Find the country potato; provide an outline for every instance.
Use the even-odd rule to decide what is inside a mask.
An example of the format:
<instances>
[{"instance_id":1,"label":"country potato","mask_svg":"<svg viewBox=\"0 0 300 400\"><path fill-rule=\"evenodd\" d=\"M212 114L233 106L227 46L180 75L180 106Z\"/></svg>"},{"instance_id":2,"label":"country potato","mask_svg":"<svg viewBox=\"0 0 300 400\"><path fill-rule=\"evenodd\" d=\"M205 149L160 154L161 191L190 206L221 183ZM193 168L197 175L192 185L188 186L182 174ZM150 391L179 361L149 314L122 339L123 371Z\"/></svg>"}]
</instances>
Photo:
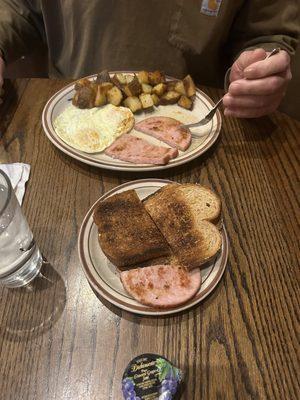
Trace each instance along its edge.
<instances>
[{"instance_id":1,"label":"country potato","mask_svg":"<svg viewBox=\"0 0 300 400\"><path fill-rule=\"evenodd\" d=\"M196 93L196 87L191 76L189 75L187 75L183 80L183 81L187 96L190 97L194 96Z\"/></svg>"},{"instance_id":2,"label":"country potato","mask_svg":"<svg viewBox=\"0 0 300 400\"><path fill-rule=\"evenodd\" d=\"M114 87L113 83L109 82L103 82L105 83L101 83L100 85L102 92L106 95L108 91Z\"/></svg>"},{"instance_id":3,"label":"country potato","mask_svg":"<svg viewBox=\"0 0 300 400\"><path fill-rule=\"evenodd\" d=\"M152 71L154 72L149 72L148 75L149 83L152 85L157 85L157 84L165 82L165 78L164 74L160 71Z\"/></svg>"},{"instance_id":4,"label":"country potato","mask_svg":"<svg viewBox=\"0 0 300 400\"><path fill-rule=\"evenodd\" d=\"M158 96L160 97L161 96L165 93L167 89L167 85L163 83L161 83L157 84L157 85L153 87L153 93L154 93Z\"/></svg>"},{"instance_id":5,"label":"country potato","mask_svg":"<svg viewBox=\"0 0 300 400\"><path fill-rule=\"evenodd\" d=\"M175 91L181 94L186 96L187 93L186 92L183 81L179 81L175 84L174 89Z\"/></svg>"},{"instance_id":6,"label":"country potato","mask_svg":"<svg viewBox=\"0 0 300 400\"><path fill-rule=\"evenodd\" d=\"M72 104L77 107L83 109L95 107L94 106L96 94L93 88L89 86L83 86L76 92L72 100Z\"/></svg>"},{"instance_id":7,"label":"country potato","mask_svg":"<svg viewBox=\"0 0 300 400\"><path fill-rule=\"evenodd\" d=\"M127 107L134 113L142 109L142 105L140 100L139 98L135 96L131 96L126 98L123 103L125 107Z\"/></svg>"},{"instance_id":8,"label":"country potato","mask_svg":"<svg viewBox=\"0 0 300 400\"><path fill-rule=\"evenodd\" d=\"M142 93L139 97L140 100L143 108L146 109L152 107L154 104L151 95L149 94Z\"/></svg>"},{"instance_id":9,"label":"country potato","mask_svg":"<svg viewBox=\"0 0 300 400\"><path fill-rule=\"evenodd\" d=\"M133 96L137 96L142 93L142 87L136 76L133 76L131 81L124 86L123 85L123 90L126 95L126 96L130 97Z\"/></svg>"},{"instance_id":10,"label":"country potato","mask_svg":"<svg viewBox=\"0 0 300 400\"><path fill-rule=\"evenodd\" d=\"M107 93L107 99L109 103L114 105L117 106L121 104L123 98L122 93L118 87L114 86L114 87L110 89Z\"/></svg>"},{"instance_id":11,"label":"country potato","mask_svg":"<svg viewBox=\"0 0 300 400\"><path fill-rule=\"evenodd\" d=\"M165 93L160 97L160 103L163 105L174 104L178 101L181 96L178 92L174 91L169 91Z\"/></svg>"},{"instance_id":12,"label":"country potato","mask_svg":"<svg viewBox=\"0 0 300 400\"><path fill-rule=\"evenodd\" d=\"M142 92L147 94L151 94L152 92L152 86L148 84L144 83L142 83Z\"/></svg>"},{"instance_id":13,"label":"country potato","mask_svg":"<svg viewBox=\"0 0 300 400\"><path fill-rule=\"evenodd\" d=\"M154 105L157 106L160 104L160 100L158 96L154 93L151 95Z\"/></svg>"},{"instance_id":14,"label":"country potato","mask_svg":"<svg viewBox=\"0 0 300 400\"><path fill-rule=\"evenodd\" d=\"M101 72L97 75L96 79L96 83L100 83L109 82L111 81L110 76L107 70L105 70Z\"/></svg>"},{"instance_id":15,"label":"country potato","mask_svg":"<svg viewBox=\"0 0 300 400\"><path fill-rule=\"evenodd\" d=\"M107 101L106 95L101 85L97 85L97 89L96 94L94 105L95 107L99 107L104 105L108 102Z\"/></svg>"},{"instance_id":16,"label":"country potato","mask_svg":"<svg viewBox=\"0 0 300 400\"><path fill-rule=\"evenodd\" d=\"M149 83L148 72L146 71L139 71L137 75L138 79L141 85L142 83L147 84Z\"/></svg>"},{"instance_id":17,"label":"country potato","mask_svg":"<svg viewBox=\"0 0 300 400\"><path fill-rule=\"evenodd\" d=\"M182 95L179 100L178 103L178 105L186 109L190 110L192 108L193 104L192 100L186 96L184 95Z\"/></svg>"},{"instance_id":18,"label":"country potato","mask_svg":"<svg viewBox=\"0 0 300 400\"><path fill-rule=\"evenodd\" d=\"M76 91L85 86L89 86L91 85L91 81L90 80L86 78L82 78L75 82L74 88Z\"/></svg>"}]
</instances>

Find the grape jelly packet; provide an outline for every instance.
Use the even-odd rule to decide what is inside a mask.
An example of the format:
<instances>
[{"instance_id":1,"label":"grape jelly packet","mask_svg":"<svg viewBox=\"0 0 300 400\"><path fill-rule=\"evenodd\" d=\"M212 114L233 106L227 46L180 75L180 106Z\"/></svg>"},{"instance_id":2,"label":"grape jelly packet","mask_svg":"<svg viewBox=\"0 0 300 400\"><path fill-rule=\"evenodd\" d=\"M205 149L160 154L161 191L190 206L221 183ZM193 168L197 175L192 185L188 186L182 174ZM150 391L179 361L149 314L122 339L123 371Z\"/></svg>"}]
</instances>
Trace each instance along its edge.
<instances>
[{"instance_id":1,"label":"grape jelly packet","mask_svg":"<svg viewBox=\"0 0 300 400\"><path fill-rule=\"evenodd\" d=\"M182 378L182 372L171 364L166 358L155 354L143 354L133 359L128 365L123 375L122 388L123 396L124 400L172 400L178 391Z\"/></svg>"}]
</instances>

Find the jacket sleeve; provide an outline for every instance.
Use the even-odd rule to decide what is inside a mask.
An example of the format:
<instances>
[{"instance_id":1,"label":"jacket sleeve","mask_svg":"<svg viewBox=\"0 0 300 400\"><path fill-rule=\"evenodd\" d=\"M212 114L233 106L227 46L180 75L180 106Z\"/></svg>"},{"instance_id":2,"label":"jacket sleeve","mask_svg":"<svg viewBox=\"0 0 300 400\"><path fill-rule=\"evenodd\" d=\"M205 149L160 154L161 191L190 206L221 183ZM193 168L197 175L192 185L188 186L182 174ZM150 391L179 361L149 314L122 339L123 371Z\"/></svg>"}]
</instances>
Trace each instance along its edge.
<instances>
[{"instance_id":1,"label":"jacket sleeve","mask_svg":"<svg viewBox=\"0 0 300 400\"><path fill-rule=\"evenodd\" d=\"M0 49L4 56L5 61L9 62L14 60L21 56L29 53L34 47L36 42L42 42L44 34L42 18L40 13L38 11L38 5L28 0L0 0Z\"/></svg>"},{"instance_id":2,"label":"jacket sleeve","mask_svg":"<svg viewBox=\"0 0 300 400\"><path fill-rule=\"evenodd\" d=\"M247 49L251 49L261 47L268 51L278 47L287 51L292 55L294 54L300 33L300 0L263 0L253 0L249 1L245 0L237 15L233 24L229 40L232 58L236 58L238 54Z\"/></svg>"}]
</instances>

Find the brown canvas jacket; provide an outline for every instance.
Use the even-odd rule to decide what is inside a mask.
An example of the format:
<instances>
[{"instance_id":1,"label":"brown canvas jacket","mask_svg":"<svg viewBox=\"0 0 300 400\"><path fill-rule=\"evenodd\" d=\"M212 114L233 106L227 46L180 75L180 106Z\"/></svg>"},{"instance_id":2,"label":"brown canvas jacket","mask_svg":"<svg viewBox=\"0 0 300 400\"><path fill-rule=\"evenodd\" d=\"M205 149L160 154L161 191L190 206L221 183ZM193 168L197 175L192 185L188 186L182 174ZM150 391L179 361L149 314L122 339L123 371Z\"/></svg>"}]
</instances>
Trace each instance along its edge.
<instances>
[{"instance_id":1,"label":"brown canvas jacket","mask_svg":"<svg viewBox=\"0 0 300 400\"><path fill-rule=\"evenodd\" d=\"M293 54L299 34L299 0L129 0L0 0L0 47L6 60L10 61L31 51L40 40L48 44L50 65L50 76L55 77L75 78L94 73L106 68L110 70L159 69L170 75L180 78L189 71L199 83L220 87L223 83L224 73L238 54L246 48L263 47L268 50L278 46Z\"/></svg>"}]
</instances>

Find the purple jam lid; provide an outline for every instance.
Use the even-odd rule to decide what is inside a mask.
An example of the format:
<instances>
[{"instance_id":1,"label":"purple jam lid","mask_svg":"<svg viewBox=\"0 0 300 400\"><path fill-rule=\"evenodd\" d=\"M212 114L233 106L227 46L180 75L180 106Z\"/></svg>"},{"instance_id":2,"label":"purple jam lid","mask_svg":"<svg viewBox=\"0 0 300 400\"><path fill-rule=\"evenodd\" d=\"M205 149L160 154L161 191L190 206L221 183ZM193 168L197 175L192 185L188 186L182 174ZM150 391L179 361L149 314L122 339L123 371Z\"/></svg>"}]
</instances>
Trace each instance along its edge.
<instances>
[{"instance_id":1,"label":"purple jam lid","mask_svg":"<svg viewBox=\"0 0 300 400\"><path fill-rule=\"evenodd\" d=\"M124 400L170 400L174 399L179 389L182 378L182 372L171 364L166 358L155 354L143 354L133 359L128 365L123 375L122 388L123 396Z\"/></svg>"}]
</instances>

